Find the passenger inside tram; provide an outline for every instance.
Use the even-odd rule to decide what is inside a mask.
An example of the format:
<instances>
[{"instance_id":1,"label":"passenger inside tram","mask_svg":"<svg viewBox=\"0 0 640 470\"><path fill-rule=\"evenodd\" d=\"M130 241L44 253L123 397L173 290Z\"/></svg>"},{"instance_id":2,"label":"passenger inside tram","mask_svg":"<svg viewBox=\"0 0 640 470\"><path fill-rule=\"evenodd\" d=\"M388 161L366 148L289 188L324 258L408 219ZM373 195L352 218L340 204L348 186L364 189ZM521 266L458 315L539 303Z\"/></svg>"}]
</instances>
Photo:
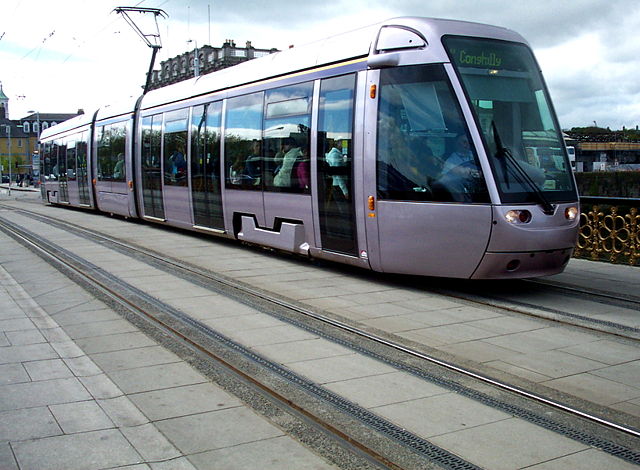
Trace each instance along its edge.
<instances>
[{"instance_id":1,"label":"passenger inside tram","mask_svg":"<svg viewBox=\"0 0 640 470\"><path fill-rule=\"evenodd\" d=\"M443 71L436 66L418 66L399 69L387 69L382 71L378 115L378 197L389 199L447 202L487 202L488 195L475 153L470 143L465 121Z\"/></svg>"}]
</instances>

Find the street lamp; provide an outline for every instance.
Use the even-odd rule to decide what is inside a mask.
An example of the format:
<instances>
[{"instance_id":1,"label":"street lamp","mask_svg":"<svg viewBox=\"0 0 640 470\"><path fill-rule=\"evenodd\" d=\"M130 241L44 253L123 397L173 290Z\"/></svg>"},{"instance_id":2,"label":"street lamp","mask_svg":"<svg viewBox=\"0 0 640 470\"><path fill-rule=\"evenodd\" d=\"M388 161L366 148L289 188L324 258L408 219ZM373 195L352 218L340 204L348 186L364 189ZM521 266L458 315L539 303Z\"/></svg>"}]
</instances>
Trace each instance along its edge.
<instances>
[{"instance_id":1,"label":"street lamp","mask_svg":"<svg viewBox=\"0 0 640 470\"><path fill-rule=\"evenodd\" d=\"M189 43L193 42L195 45L194 69L194 77L198 77L200 73L199 66L200 66L199 61L199 52L197 44L197 40L192 40L190 39L186 42Z\"/></svg>"},{"instance_id":2,"label":"street lamp","mask_svg":"<svg viewBox=\"0 0 640 470\"><path fill-rule=\"evenodd\" d=\"M9 163L9 176L8 191L9 195L11 195L11 191L12 169L12 153L11 130L11 126L10 124L6 124L5 126L8 139L8 143Z\"/></svg>"},{"instance_id":3,"label":"street lamp","mask_svg":"<svg viewBox=\"0 0 640 470\"><path fill-rule=\"evenodd\" d=\"M36 178L40 176L34 172L39 171L39 168L36 168L36 159L39 167L40 149L40 142L39 137L41 133L41 126L39 112L38 110L32 110L27 113L36 114L37 127L36 140L35 152L33 153L38 155L37 159L33 154L32 157L32 165L31 174L34 186L37 187Z\"/></svg>"}]
</instances>

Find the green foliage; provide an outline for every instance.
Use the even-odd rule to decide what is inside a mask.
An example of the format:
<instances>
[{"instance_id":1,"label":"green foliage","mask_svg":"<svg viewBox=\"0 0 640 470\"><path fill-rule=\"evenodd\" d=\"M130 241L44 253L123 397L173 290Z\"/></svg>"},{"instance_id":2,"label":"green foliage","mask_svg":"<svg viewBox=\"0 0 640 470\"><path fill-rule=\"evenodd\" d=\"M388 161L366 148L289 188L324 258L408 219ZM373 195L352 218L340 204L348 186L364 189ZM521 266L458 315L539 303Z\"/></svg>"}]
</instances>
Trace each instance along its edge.
<instances>
[{"instance_id":1,"label":"green foliage","mask_svg":"<svg viewBox=\"0 0 640 470\"><path fill-rule=\"evenodd\" d=\"M640 172L628 171L624 172L581 172L575 174L579 195L586 196L619 197L640 198Z\"/></svg>"}]
</instances>

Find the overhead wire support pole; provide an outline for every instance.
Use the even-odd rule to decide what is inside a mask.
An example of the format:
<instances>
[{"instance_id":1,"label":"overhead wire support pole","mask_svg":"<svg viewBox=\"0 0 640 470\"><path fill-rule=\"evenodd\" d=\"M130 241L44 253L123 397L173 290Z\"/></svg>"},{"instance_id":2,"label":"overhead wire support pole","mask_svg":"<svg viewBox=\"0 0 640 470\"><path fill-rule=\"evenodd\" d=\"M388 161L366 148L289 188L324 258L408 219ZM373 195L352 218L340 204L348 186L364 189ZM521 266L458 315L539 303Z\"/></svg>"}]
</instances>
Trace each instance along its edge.
<instances>
[{"instance_id":1,"label":"overhead wire support pole","mask_svg":"<svg viewBox=\"0 0 640 470\"><path fill-rule=\"evenodd\" d=\"M163 10L155 8L131 7L116 7L113 11L122 15L125 20L152 50L152 55L143 94L148 92L157 53L162 47L158 24L158 16L168 18L168 15ZM155 32L145 34L142 30L133 20L128 14L132 12L143 13L150 13L154 15L155 28Z\"/></svg>"}]
</instances>

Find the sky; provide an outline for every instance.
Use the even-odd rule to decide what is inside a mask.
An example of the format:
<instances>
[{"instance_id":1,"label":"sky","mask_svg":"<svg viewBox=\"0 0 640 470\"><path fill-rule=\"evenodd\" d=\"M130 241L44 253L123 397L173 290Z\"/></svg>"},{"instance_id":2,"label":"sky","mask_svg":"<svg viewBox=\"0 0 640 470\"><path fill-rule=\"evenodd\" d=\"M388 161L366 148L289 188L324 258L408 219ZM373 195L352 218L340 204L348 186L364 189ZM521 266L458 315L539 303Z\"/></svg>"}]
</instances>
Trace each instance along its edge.
<instances>
[{"instance_id":1,"label":"sky","mask_svg":"<svg viewBox=\"0 0 640 470\"><path fill-rule=\"evenodd\" d=\"M597 125L614 129L640 127L640 0L349 0L298 1L291 0L55 0L3 0L0 4L0 81L9 100L9 118L18 120L36 110L42 113L73 113L81 107L87 111L141 94L152 51L114 9L120 5L162 9L168 16L157 20L162 47L156 59L156 70L161 62L193 48L194 44L220 47L225 39L234 39L238 46L250 40L255 48L286 50L290 45L300 45L398 16L420 16L474 21L510 28L522 34L531 45L542 69L562 128ZM131 17L146 31L155 32L153 16L134 13Z\"/></svg>"}]
</instances>

